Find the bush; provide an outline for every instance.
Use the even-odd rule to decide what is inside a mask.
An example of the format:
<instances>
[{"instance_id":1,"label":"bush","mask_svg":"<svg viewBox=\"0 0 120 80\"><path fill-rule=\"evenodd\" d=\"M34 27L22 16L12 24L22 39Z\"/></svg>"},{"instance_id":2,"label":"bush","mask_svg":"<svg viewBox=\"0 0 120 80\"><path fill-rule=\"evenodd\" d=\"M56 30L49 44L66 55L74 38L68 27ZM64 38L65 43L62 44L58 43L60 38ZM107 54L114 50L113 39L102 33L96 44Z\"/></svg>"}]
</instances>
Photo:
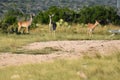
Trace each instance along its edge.
<instances>
[{"instance_id":1,"label":"bush","mask_svg":"<svg viewBox=\"0 0 120 80\"><path fill-rule=\"evenodd\" d=\"M3 18L0 23L0 27L3 33L12 33L16 32L16 31L17 26L16 28L17 24L16 26L17 20L17 18L20 14L21 15L23 14L16 10L8 10L10 11L6 12Z\"/></svg>"},{"instance_id":2,"label":"bush","mask_svg":"<svg viewBox=\"0 0 120 80\"><path fill-rule=\"evenodd\" d=\"M107 6L93 6L91 7L85 7L81 9L79 13L81 17L80 18L79 22L82 23L89 23L89 22L93 23L95 20L99 20L101 24L105 25L106 24L112 23L116 25L119 24L120 24L120 21L118 21L118 18L120 18L120 16L117 15L117 10L115 8Z\"/></svg>"},{"instance_id":3,"label":"bush","mask_svg":"<svg viewBox=\"0 0 120 80\"><path fill-rule=\"evenodd\" d=\"M36 16L35 17L33 21L32 28L36 28L35 24L36 25L38 23L44 24L48 24L49 22L49 15L54 14L55 16L51 19L55 22L59 22L60 19L64 19L62 20L69 24L72 23L76 23L85 24L90 22L93 23L96 21L94 20L99 20L100 24L106 25L107 24L111 23L115 25L120 25L120 16L117 15L117 9L113 8L114 7L104 6L98 6L84 7L79 11L75 12L75 11L68 8L62 8L54 6L53 6L48 9L49 10L44 11L40 11L38 15ZM6 33L12 33L16 32L16 29L17 17L20 17L24 15L18 10L9 10L4 16L0 23L0 27L3 32Z\"/></svg>"},{"instance_id":4,"label":"bush","mask_svg":"<svg viewBox=\"0 0 120 80\"><path fill-rule=\"evenodd\" d=\"M81 9L79 9L81 10L76 12L73 10L68 9L70 8L62 8L54 6L50 7L48 10L44 11L40 11L38 15L35 17L35 21L33 22L37 23L48 24L49 22L49 16L47 15L55 14L55 15L52 20L56 22L57 22L61 19L62 19L67 22L72 23L81 23L79 24L83 23L85 24L90 22L93 23L96 21L94 20L99 20L102 25L103 23L103 25L111 23L116 25L120 25L120 16L117 15L117 9L113 8L114 7L104 6L98 6L84 7Z\"/></svg>"},{"instance_id":5,"label":"bush","mask_svg":"<svg viewBox=\"0 0 120 80\"><path fill-rule=\"evenodd\" d=\"M62 20L69 22L73 22L74 20L74 16L75 12L74 11L67 8L61 8L54 6L50 7L49 9L45 11L40 11L38 15L35 17L34 22L37 23L48 24L49 22L49 15L54 14L55 16L51 19L55 22L56 22L60 20L60 19L64 19Z\"/></svg>"}]
</instances>

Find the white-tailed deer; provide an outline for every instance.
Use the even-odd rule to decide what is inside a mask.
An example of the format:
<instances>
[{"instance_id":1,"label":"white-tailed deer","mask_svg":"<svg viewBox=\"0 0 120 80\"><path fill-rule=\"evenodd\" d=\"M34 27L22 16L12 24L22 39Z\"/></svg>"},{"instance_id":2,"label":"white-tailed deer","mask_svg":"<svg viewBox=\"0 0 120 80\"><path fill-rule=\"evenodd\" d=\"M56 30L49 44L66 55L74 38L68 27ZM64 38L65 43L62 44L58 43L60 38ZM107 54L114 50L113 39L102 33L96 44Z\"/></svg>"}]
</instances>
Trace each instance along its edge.
<instances>
[{"instance_id":1,"label":"white-tailed deer","mask_svg":"<svg viewBox=\"0 0 120 80\"><path fill-rule=\"evenodd\" d=\"M49 30L52 31L52 17L55 15L53 14L51 15L49 15Z\"/></svg>"},{"instance_id":2,"label":"white-tailed deer","mask_svg":"<svg viewBox=\"0 0 120 80\"><path fill-rule=\"evenodd\" d=\"M21 28L24 27L25 28L25 32L28 33L29 33L28 29L32 22L33 18L34 15L32 14L30 14L30 19L27 21L19 21L18 24L18 32L20 32Z\"/></svg>"},{"instance_id":3,"label":"white-tailed deer","mask_svg":"<svg viewBox=\"0 0 120 80\"><path fill-rule=\"evenodd\" d=\"M94 30L99 23L97 20L94 24L90 23L88 23L88 34L92 34Z\"/></svg>"}]
</instances>

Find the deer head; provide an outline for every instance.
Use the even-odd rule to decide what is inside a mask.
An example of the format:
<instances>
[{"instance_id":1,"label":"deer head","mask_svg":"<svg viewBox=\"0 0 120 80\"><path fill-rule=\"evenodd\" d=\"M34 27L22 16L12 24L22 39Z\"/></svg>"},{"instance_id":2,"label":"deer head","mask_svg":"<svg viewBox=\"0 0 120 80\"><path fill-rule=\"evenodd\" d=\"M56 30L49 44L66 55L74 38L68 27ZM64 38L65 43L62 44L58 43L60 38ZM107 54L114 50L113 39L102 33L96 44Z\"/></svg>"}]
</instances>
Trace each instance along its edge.
<instances>
[{"instance_id":1,"label":"deer head","mask_svg":"<svg viewBox=\"0 0 120 80\"><path fill-rule=\"evenodd\" d=\"M100 24L96 19L95 25L96 25Z\"/></svg>"}]
</instances>

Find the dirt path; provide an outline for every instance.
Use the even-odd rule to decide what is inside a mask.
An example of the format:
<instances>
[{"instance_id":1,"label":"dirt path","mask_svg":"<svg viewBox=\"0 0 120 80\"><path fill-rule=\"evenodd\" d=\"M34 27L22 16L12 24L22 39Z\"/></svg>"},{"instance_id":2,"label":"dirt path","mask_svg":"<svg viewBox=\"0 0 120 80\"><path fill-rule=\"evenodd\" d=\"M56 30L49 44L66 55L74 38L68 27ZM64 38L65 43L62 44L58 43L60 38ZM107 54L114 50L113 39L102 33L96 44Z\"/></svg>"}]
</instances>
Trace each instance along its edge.
<instances>
[{"instance_id":1,"label":"dirt path","mask_svg":"<svg viewBox=\"0 0 120 80\"><path fill-rule=\"evenodd\" d=\"M120 40L93 40L87 41L88 40L84 40L80 41L55 41L41 42L37 42L24 46L23 45L23 49L31 50L42 49L46 48L47 47L55 48L61 50L50 54L42 55L35 55L19 54L5 53L1 53L0 56L0 67L8 66L13 65L17 65L33 63L38 63L46 61L48 61L61 58L76 58L81 56L87 53L87 54L94 55L94 54L107 55L117 50L120 50Z\"/></svg>"}]
</instances>

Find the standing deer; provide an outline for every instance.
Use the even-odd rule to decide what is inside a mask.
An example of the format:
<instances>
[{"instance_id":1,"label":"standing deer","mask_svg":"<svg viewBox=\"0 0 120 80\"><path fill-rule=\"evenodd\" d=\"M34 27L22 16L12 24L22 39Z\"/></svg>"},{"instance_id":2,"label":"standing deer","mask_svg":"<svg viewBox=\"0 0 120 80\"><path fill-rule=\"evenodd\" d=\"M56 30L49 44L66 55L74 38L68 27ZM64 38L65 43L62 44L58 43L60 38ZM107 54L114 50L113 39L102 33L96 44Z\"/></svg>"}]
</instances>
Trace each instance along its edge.
<instances>
[{"instance_id":1,"label":"standing deer","mask_svg":"<svg viewBox=\"0 0 120 80\"><path fill-rule=\"evenodd\" d=\"M97 20L94 24L90 23L88 23L88 34L92 34L94 30L99 23Z\"/></svg>"},{"instance_id":2,"label":"standing deer","mask_svg":"<svg viewBox=\"0 0 120 80\"><path fill-rule=\"evenodd\" d=\"M27 34L28 33L29 33L28 29L32 22L33 18L34 15L30 14L30 19L27 21L19 21L18 24L18 34L23 26L24 27Z\"/></svg>"},{"instance_id":3,"label":"standing deer","mask_svg":"<svg viewBox=\"0 0 120 80\"><path fill-rule=\"evenodd\" d=\"M52 17L55 15L53 14L51 15L49 15L49 30L52 31Z\"/></svg>"},{"instance_id":4,"label":"standing deer","mask_svg":"<svg viewBox=\"0 0 120 80\"><path fill-rule=\"evenodd\" d=\"M57 25L56 22L52 21L52 16L53 18L54 14L50 15L49 16L49 20L50 18L49 25L49 29L51 33L52 31L52 33L55 38L55 33Z\"/></svg>"}]
</instances>

